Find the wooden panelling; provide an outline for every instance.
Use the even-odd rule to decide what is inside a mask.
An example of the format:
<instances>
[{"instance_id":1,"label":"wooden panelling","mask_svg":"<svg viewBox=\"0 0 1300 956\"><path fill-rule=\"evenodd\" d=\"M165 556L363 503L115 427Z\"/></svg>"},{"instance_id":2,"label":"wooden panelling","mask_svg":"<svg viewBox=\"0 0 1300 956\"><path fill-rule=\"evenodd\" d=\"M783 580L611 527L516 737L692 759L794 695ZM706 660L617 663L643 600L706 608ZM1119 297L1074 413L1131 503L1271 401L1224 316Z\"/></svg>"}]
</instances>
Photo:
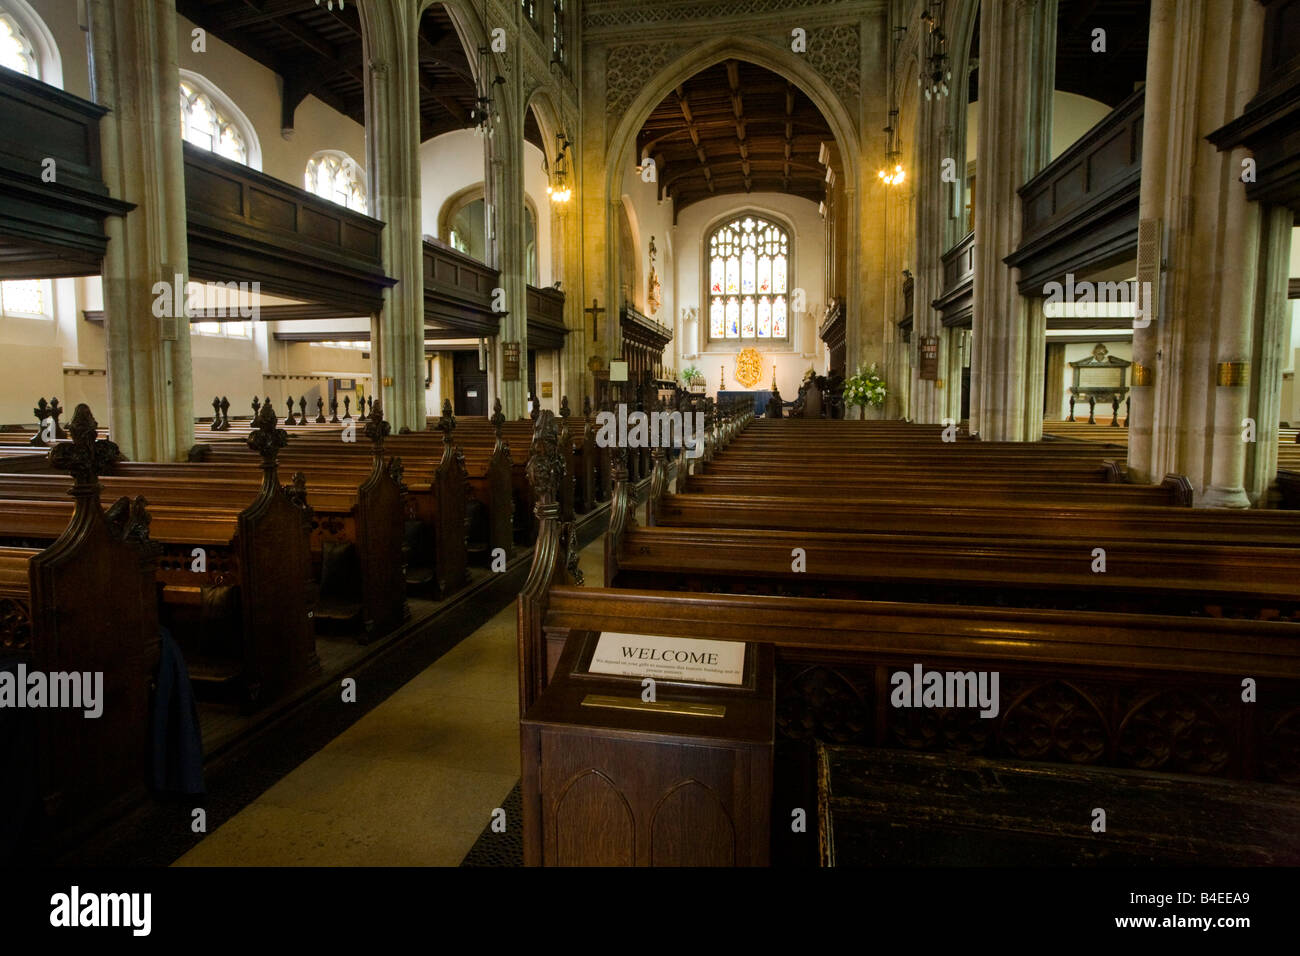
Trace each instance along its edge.
<instances>
[{"instance_id":1,"label":"wooden panelling","mask_svg":"<svg viewBox=\"0 0 1300 956\"><path fill-rule=\"evenodd\" d=\"M184 144L190 271L194 279L216 281L258 281L265 292L343 308L356 315L367 315L382 308L384 289L396 283L384 274L379 245L384 224L235 162Z\"/></svg>"},{"instance_id":2,"label":"wooden panelling","mask_svg":"<svg viewBox=\"0 0 1300 956\"><path fill-rule=\"evenodd\" d=\"M971 327L973 312L974 237L973 231L959 241L942 256L944 282L943 294L930 304L940 312L941 320L945 327Z\"/></svg>"},{"instance_id":3,"label":"wooden panelling","mask_svg":"<svg viewBox=\"0 0 1300 956\"><path fill-rule=\"evenodd\" d=\"M1022 294L1042 297L1044 284L1061 278L1068 272L1081 273L1121 262L1135 256L1140 182L1144 92L1140 90L1129 97L1019 190L1022 202L1022 237L1019 249L1004 261L1021 269L1020 288Z\"/></svg>"},{"instance_id":4,"label":"wooden panelling","mask_svg":"<svg viewBox=\"0 0 1300 956\"><path fill-rule=\"evenodd\" d=\"M107 241L102 222L109 215L123 215L134 206L112 199L101 175L99 121L108 110L11 70L0 70L0 181L0 279L99 274ZM55 174L52 183L41 179L47 168Z\"/></svg>"},{"instance_id":5,"label":"wooden panelling","mask_svg":"<svg viewBox=\"0 0 1300 956\"><path fill-rule=\"evenodd\" d=\"M557 349L562 348L567 334L563 314L565 298L563 293L553 288L541 289L529 285L527 291L528 341L530 348Z\"/></svg>"},{"instance_id":6,"label":"wooden panelling","mask_svg":"<svg viewBox=\"0 0 1300 956\"><path fill-rule=\"evenodd\" d=\"M1247 104L1241 116L1206 137L1220 152L1244 146L1250 150L1257 165L1255 181L1246 184L1246 195L1251 200L1284 205L1300 214L1300 0L1262 0L1266 6L1259 91Z\"/></svg>"},{"instance_id":7,"label":"wooden panelling","mask_svg":"<svg viewBox=\"0 0 1300 956\"><path fill-rule=\"evenodd\" d=\"M499 271L438 241L426 239L423 244L425 319L429 337L494 336L498 334L501 318L507 313L492 311L493 290L499 286Z\"/></svg>"}]
</instances>

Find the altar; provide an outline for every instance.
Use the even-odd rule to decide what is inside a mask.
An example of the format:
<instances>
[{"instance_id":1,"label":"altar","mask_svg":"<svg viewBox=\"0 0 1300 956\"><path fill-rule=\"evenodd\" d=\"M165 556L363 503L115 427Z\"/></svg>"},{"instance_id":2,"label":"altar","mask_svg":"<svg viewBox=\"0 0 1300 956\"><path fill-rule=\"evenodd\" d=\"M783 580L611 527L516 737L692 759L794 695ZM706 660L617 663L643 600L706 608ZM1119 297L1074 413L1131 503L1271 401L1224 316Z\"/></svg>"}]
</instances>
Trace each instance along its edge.
<instances>
[{"instance_id":1,"label":"altar","mask_svg":"<svg viewBox=\"0 0 1300 956\"><path fill-rule=\"evenodd\" d=\"M761 417L765 414L768 401L773 397L773 392L769 390L720 390L717 394L717 402L744 400L752 397L756 416Z\"/></svg>"}]
</instances>

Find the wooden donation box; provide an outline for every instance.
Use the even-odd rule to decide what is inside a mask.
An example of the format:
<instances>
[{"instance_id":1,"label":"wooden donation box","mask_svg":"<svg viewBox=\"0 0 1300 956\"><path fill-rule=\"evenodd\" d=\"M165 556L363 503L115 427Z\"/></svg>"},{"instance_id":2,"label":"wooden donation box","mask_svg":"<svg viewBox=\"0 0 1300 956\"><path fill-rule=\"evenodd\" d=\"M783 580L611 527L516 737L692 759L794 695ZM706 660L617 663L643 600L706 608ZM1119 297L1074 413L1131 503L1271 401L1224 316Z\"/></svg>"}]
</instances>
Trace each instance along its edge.
<instances>
[{"instance_id":1,"label":"wooden donation box","mask_svg":"<svg viewBox=\"0 0 1300 956\"><path fill-rule=\"evenodd\" d=\"M574 630L569 636L550 684L521 722L525 855L527 865L644 866L755 866L769 863L774 717L773 651L769 645ZM654 701L646 701L645 678L653 679Z\"/></svg>"}]
</instances>

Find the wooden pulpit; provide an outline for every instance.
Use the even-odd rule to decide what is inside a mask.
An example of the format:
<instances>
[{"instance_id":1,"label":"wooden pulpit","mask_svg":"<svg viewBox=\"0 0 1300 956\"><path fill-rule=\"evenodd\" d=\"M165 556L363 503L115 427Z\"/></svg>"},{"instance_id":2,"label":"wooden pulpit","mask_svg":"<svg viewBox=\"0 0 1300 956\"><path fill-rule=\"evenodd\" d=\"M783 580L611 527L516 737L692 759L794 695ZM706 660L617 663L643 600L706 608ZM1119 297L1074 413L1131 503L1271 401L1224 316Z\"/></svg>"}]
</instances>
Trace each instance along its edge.
<instances>
[{"instance_id":1,"label":"wooden pulpit","mask_svg":"<svg viewBox=\"0 0 1300 956\"><path fill-rule=\"evenodd\" d=\"M761 866L769 863L774 720L773 654L770 645L606 634L577 630L570 632L552 682L521 722L525 852L527 865L626 866ZM714 683L689 661L711 658L710 645L738 658L733 683ZM651 702L641 674L596 673L609 665L611 653L624 660L639 657L657 677ZM685 659L675 674L653 668L660 654Z\"/></svg>"}]
</instances>

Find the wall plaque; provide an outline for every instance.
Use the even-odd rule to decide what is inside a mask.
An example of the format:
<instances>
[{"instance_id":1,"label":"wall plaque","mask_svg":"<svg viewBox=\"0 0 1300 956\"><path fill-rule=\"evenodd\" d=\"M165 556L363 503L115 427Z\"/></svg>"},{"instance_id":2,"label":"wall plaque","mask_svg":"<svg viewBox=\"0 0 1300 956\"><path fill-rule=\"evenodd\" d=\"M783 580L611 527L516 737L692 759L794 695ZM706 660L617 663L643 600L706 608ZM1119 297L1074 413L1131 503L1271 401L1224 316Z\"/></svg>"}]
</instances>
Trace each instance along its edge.
<instances>
[{"instance_id":1,"label":"wall plaque","mask_svg":"<svg viewBox=\"0 0 1300 956\"><path fill-rule=\"evenodd\" d=\"M502 380L507 381L520 381L520 347L518 342L504 342L503 347L503 367Z\"/></svg>"},{"instance_id":2,"label":"wall plaque","mask_svg":"<svg viewBox=\"0 0 1300 956\"><path fill-rule=\"evenodd\" d=\"M551 398L553 394L553 383L549 381L543 381L541 384L541 398Z\"/></svg>"},{"instance_id":3,"label":"wall plaque","mask_svg":"<svg viewBox=\"0 0 1300 956\"><path fill-rule=\"evenodd\" d=\"M938 336L921 336L919 340L919 380L938 381L938 362L939 340Z\"/></svg>"}]
</instances>

